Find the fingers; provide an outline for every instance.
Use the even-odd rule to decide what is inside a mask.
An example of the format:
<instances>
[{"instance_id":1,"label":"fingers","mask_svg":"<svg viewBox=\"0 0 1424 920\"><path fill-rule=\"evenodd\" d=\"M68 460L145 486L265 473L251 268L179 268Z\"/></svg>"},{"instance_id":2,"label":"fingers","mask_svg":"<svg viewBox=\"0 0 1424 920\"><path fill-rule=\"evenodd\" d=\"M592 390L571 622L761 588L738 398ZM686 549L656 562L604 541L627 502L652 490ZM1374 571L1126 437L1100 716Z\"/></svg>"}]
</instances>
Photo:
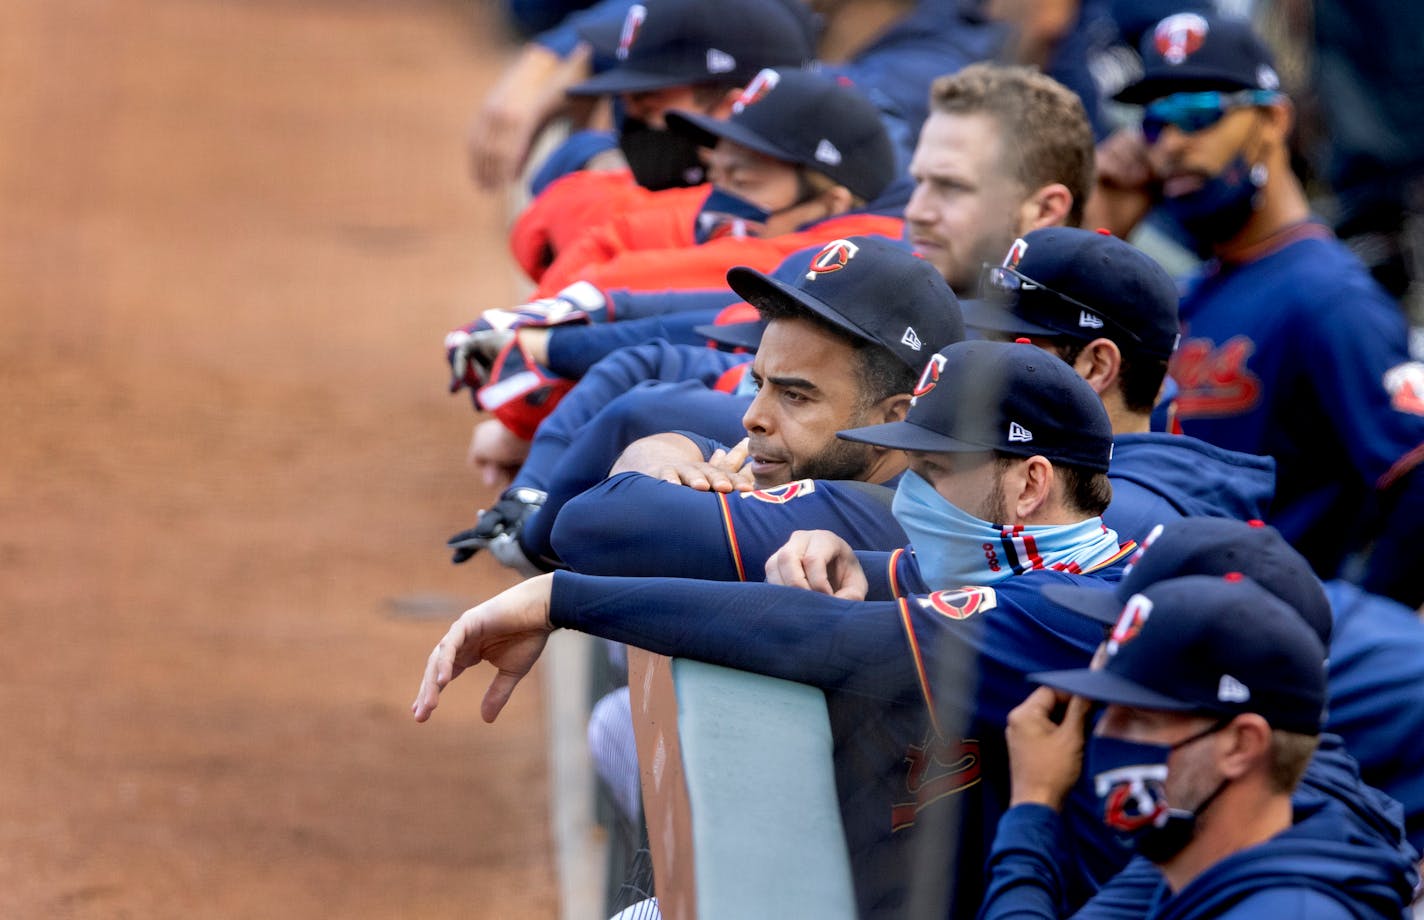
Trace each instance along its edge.
<instances>
[{"instance_id":1,"label":"fingers","mask_svg":"<svg viewBox=\"0 0 1424 920\"><path fill-rule=\"evenodd\" d=\"M867 597L869 584L861 565L857 564L841 572L838 579L839 585L834 592L834 596L847 600L862 601Z\"/></svg>"},{"instance_id":2,"label":"fingers","mask_svg":"<svg viewBox=\"0 0 1424 920\"><path fill-rule=\"evenodd\" d=\"M463 671L465 667L456 665L456 655L466 645L467 635L463 614L450 628L428 657L422 680L412 707L413 714L417 722L425 722L437 705L440 691Z\"/></svg>"},{"instance_id":3,"label":"fingers","mask_svg":"<svg viewBox=\"0 0 1424 920\"><path fill-rule=\"evenodd\" d=\"M500 669L492 680L484 696L481 707L481 717L487 723L493 723L509 700L522 675Z\"/></svg>"}]
</instances>

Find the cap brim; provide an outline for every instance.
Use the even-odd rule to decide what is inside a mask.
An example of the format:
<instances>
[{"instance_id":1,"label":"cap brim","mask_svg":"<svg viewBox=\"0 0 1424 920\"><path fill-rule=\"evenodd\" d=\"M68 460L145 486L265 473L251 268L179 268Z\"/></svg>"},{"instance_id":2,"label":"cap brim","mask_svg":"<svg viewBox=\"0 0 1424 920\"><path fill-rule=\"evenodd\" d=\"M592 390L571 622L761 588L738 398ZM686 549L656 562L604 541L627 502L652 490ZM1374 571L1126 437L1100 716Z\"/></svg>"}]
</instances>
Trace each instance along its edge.
<instances>
[{"instance_id":1,"label":"cap brim","mask_svg":"<svg viewBox=\"0 0 1424 920\"><path fill-rule=\"evenodd\" d=\"M1067 609L1106 625L1115 625L1125 603L1113 587L1091 587L1079 585L1052 584L1040 587L1040 593L1049 600Z\"/></svg>"},{"instance_id":2,"label":"cap brim","mask_svg":"<svg viewBox=\"0 0 1424 920\"><path fill-rule=\"evenodd\" d=\"M978 452L992 450L992 446L980 445L950 437L907 421L897 421L888 423L838 431L837 438L896 449L940 453Z\"/></svg>"},{"instance_id":3,"label":"cap brim","mask_svg":"<svg viewBox=\"0 0 1424 920\"><path fill-rule=\"evenodd\" d=\"M790 304L806 309L845 332L867 341L879 343L879 339L849 320L828 304L804 290L785 283L756 270L743 266L731 268L727 273L726 280L733 291L754 307L775 309Z\"/></svg>"},{"instance_id":4,"label":"cap brim","mask_svg":"<svg viewBox=\"0 0 1424 920\"><path fill-rule=\"evenodd\" d=\"M1197 704L1185 702L1164 695L1106 670L1076 669L1029 674L1028 679L1032 682L1074 694L1096 702L1122 705L1137 708L1179 712L1194 711L1200 708Z\"/></svg>"},{"instance_id":5,"label":"cap brim","mask_svg":"<svg viewBox=\"0 0 1424 920\"><path fill-rule=\"evenodd\" d=\"M795 155L772 144L742 125L733 122L695 113L670 110L666 115L666 122L669 130L691 137L698 144L709 147L715 146L719 139L724 139L782 162L797 162Z\"/></svg>"},{"instance_id":6,"label":"cap brim","mask_svg":"<svg viewBox=\"0 0 1424 920\"><path fill-rule=\"evenodd\" d=\"M1151 74L1119 91L1113 98L1117 101L1128 104L1143 105L1161 97L1181 92L1197 92L1215 90L1230 92L1236 90L1257 88L1254 84L1246 83L1234 75L1227 75L1215 70L1183 66L1168 73Z\"/></svg>"},{"instance_id":7,"label":"cap brim","mask_svg":"<svg viewBox=\"0 0 1424 920\"><path fill-rule=\"evenodd\" d=\"M567 96L596 96L649 91L689 83L687 78L665 73L657 73L627 68L615 68L596 75L565 90Z\"/></svg>"},{"instance_id":8,"label":"cap brim","mask_svg":"<svg viewBox=\"0 0 1424 920\"><path fill-rule=\"evenodd\" d=\"M759 320L753 322L699 325L694 327L694 332L724 346L744 348L754 351L759 347L762 335L767 325Z\"/></svg>"},{"instance_id":9,"label":"cap brim","mask_svg":"<svg viewBox=\"0 0 1424 920\"><path fill-rule=\"evenodd\" d=\"M1065 335L1061 331L1026 320L1014 313L1000 302L982 299L960 300L961 311L965 326L979 330L1018 335L1057 336Z\"/></svg>"}]
</instances>

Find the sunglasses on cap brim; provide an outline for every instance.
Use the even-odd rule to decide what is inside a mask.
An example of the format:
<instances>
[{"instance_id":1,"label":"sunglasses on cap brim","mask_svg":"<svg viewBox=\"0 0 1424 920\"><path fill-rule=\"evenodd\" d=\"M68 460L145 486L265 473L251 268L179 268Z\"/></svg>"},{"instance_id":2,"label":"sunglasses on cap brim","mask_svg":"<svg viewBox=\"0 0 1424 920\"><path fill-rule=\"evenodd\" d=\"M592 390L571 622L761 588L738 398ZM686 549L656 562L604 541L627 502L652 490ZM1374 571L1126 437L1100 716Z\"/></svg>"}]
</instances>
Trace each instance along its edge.
<instances>
[{"instance_id":1,"label":"sunglasses on cap brim","mask_svg":"<svg viewBox=\"0 0 1424 920\"><path fill-rule=\"evenodd\" d=\"M1213 91L1178 93L1154 100L1145 107L1141 125L1142 134L1149 143L1155 143L1167 126L1171 126L1187 134L1198 132L1215 124L1228 112L1237 108L1271 104L1280 98L1280 93L1268 90L1244 90L1231 93Z\"/></svg>"},{"instance_id":2,"label":"sunglasses on cap brim","mask_svg":"<svg viewBox=\"0 0 1424 920\"><path fill-rule=\"evenodd\" d=\"M1051 297L1094 317L1104 325L1115 330L1128 340L1142 344L1141 337L1104 314L1100 310L1038 282L1010 267L985 263L981 271L979 286L979 295L981 299L1009 304L1017 304L1023 295ZM1046 317L1031 316L1025 318L1053 329L1057 325ZM1079 338L1084 338L1081 328L1069 330L1060 329L1058 334Z\"/></svg>"}]
</instances>

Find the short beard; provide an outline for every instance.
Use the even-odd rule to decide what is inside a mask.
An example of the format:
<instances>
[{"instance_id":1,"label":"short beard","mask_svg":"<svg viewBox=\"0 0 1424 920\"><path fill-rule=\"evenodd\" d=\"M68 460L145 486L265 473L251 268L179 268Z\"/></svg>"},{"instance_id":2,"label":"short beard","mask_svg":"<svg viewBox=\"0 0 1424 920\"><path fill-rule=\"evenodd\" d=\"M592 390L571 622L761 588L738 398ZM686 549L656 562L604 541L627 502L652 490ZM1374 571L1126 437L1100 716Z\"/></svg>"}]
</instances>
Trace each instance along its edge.
<instances>
[{"instance_id":1,"label":"short beard","mask_svg":"<svg viewBox=\"0 0 1424 920\"><path fill-rule=\"evenodd\" d=\"M791 468L791 481L797 481L804 479L839 480L864 480L874 462L874 446L835 438L830 445L817 454L808 458Z\"/></svg>"},{"instance_id":2,"label":"short beard","mask_svg":"<svg viewBox=\"0 0 1424 920\"><path fill-rule=\"evenodd\" d=\"M990 491L978 508L971 513L988 523L1002 527L1009 518L1006 498L1003 487L1004 479L1004 472L1001 468L996 470L993 485Z\"/></svg>"}]
</instances>

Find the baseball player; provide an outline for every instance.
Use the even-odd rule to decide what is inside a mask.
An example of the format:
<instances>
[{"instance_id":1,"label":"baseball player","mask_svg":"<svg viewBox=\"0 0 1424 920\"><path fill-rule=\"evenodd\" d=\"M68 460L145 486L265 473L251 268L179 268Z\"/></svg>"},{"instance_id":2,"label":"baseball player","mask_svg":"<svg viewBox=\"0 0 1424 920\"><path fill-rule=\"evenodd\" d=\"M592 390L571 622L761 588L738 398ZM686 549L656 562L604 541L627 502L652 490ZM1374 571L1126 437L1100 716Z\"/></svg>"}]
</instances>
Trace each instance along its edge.
<instances>
[{"instance_id":1,"label":"baseball player","mask_svg":"<svg viewBox=\"0 0 1424 920\"><path fill-rule=\"evenodd\" d=\"M1220 518L1185 518L1168 521L1150 535L1120 581L1112 590L1044 589L1050 600L1111 626L1129 598L1155 583L1184 576L1244 574L1282 601L1312 630L1322 647L1330 648L1329 694L1354 698L1405 679L1411 665L1390 662L1394 656L1383 640L1401 636L1400 631L1358 619L1344 607L1335 606L1336 592L1323 589L1304 559L1273 529L1259 522L1243 522ZM1109 845L1101 820L1085 811L1096 800L1090 782L1080 781L1066 801L1061 821L1055 808L1013 809L1001 823L994 886L985 912L990 916L1052 916L1037 899L1047 892L1057 911L1060 894L1035 877L1037 859L1018 859L1015 840L1032 839L1046 843L1040 856L1104 880L1131 855L1130 850ZM1374 760L1392 760L1399 748L1373 740L1360 729L1380 721L1380 707L1368 714L1356 699L1349 717L1338 722L1332 714L1329 728L1347 735L1323 734L1295 799L1304 806L1325 798L1345 805L1355 821L1355 832L1375 838L1376 843L1412 859L1398 803L1362 782L1356 761L1346 753L1346 743L1376 741L1359 749ZM1113 878L1083 916L1145 916L1147 904L1160 884L1161 874L1139 859ZM1417 647L1424 638L1424 627L1416 622L1417 633L1404 639L1404 648ZM1410 709L1400 703L1395 689L1395 699L1383 695L1379 704L1399 706L1394 719ZM1034 718L1037 728L1047 735L1056 731ZM1349 660L1335 664L1337 645ZM1024 899L1014 889L1040 892ZM1399 744L1412 745L1412 737L1400 737ZM1070 880L1074 873L1065 871L1058 878ZM1061 835L1064 843L1047 845Z\"/></svg>"},{"instance_id":2,"label":"baseball player","mask_svg":"<svg viewBox=\"0 0 1424 920\"><path fill-rule=\"evenodd\" d=\"M1124 241L1108 235L1071 228L1048 228L1033 231L1016 240L1000 263L984 272L979 299L965 302L966 325L986 336L1011 339L1026 337L1069 363L1099 392L1114 426L1114 454L1109 474L1113 484L1113 500L1103 518L1122 537L1140 541L1157 524L1182 516L1209 515L1246 520L1264 518L1274 489L1274 462L1269 458L1229 451L1193 438L1150 431L1150 419L1179 335L1176 284L1155 261Z\"/></svg>"},{"instance_id":3,"label":"baseball player","mask_svg":"<svg viewBox=\"0 0 1424 920\"><path fill-rule=\"evenodd\" d=\"M1058 809L1080 770L1093 784L1104 824L1158 871L1154 886L1133 888L1136 911L1128 911L1114 885L1078 914L1185 918L1303 916L1315 918L1399 917L1410 900L1415 876L1409 847L1391 846L1364 827L1345 802L1314 795L1292 797L1316 749L1326 694L1324 647L1296 610L1238 572L1223 577L1196 575L1153 582L1128 597L1107 640L1103 666L1034 674L1033 681L1045 685L1008 717L1015 804L1001 824L992 860L993 882L982 916L1063 916L1052 890L1054 837L1030 836L1022 816ZM1107 704L1085 746L1083 740L1089 703Z\"/></svg>"},{"instance_id":4,"label":"baseball player","mask_svg":"<svg viewBox=\"0 0 1424 920\"><path fill-rule=\"evenodd\" d=\"M859 548L887 548L904 543L903 533L889 513L889 490L866 488L866 482L895 486L904 467L904 455L836 440L835 430L862 424L876 413L889 420L901 418L923 358L963 337L956 298L932 266L886 240L868 237L833 242L805 263L790 284L752 269L736 268L727 274L732 290L759 309L766 324L749 376L758 390L744 408L746 470L706 472L700 462L720 446L684 435L665 435L632 445L614 467L612 477L572 501L557 518L554 544L560 557L575 571L597 574L636 574L760 581L765 560L796 529L823 528L840 534ZM808 343L788 337L787 330L808 321L829 326L838 338L879 344L899 365L877 369L866 364L881 353L857 345L858 356L814 353ZM869 384L874 388L837 410L836 392L849 382L851 393ZM679 520L677 537L669 539L659 522ZM875 409L889 394L899 394L890 413Z\"/></svg>"},{"instance_id":5,"label":"baseball player","mask_svg":"<svg viewBox=\"0 0 1424 920\"><path fill-rule=\"evenodd\" d=\"M795 461L788 468L769 467L748 477L745 488L756 487L748 504L782 505L798 494L805 520L816 520L811 511L843 495L846 507L827 512L859 546L899 545L904 539L886 512L886 499L874 489L810 482L814 478L890 481L904 465L898 455L844 449L833 434L883 402L887 410L902 411L922 356L963 336L955 297L931 267L889 241L873 236L834 241L800 264L791 284L751 270L735 269L728 278L740 293L754 297L768 322L769 342L758 350L758 361L802 382L805 391L781 394L780 411L769 412L767 398L745 398L679 385L657 389L667 411L646 418L651 430L630 430L621 416L624 405L641 402L644 390L634 389L593 418L577 449L562 454L572 469L588 471L586 482L565 476L553 484L550 499L516 518L498 507L470 532L451 538L454 546L474 549L480 539L502 558L513 549L522 558L556 564L547 538L564 502L603 477L631 436L665 432L672 417L702 434L720 432L728 420L738 419L731 444L750 434L752 459L774 450ZM706 518L707 528L683 527L688 539L715 541L725 528L715 495L670 488L654 503L645 484L622 483L617 514L593 513L601 531L587 548L577 531L564 540L576 552L614 552L621 540L602 528L616 520L620 529L648 514L673 514L685 523ZM700 464L719 446L692 436L673 435L663 441L677 465L693 465L697 476L705 476ZM751 540L760 532L776 546L785 539L787 514L778 514L779 523L747 524L740 539ZM705 563L724 559L734 573L742 565L735 536L729 545L711 544ZM831 350L812 365L808 356ZM789 486L775 495L764 490L774 486ZM861 383L844 372L857 367ZM671 544L665 543L655 553L660 559ZM668 463L659 458L650 473ZM753 369L751 380L766 380ZM701 348L693 354L718 354ZM808 481L790 488L795 478ZM650 554L642 562L655 565Z\"/></svg>"},{"instance_id":6,"label":"baseball player","mask_svg":"<svg viewBox=\"0 0 1424 920\"><path fill-rule=\"evenodd\" d=\"M1244 22L1184 13L1162 20L1143 42L1145 75L1119 98L1145 104L1141 135L1118 135L1104 146L1096 206L1119 235L1131 228L1154 196L1214 257L1181 300L1184 338L1170 369L1179 386L1175 415L1181 431L1225 448L1275 457L1278 485L1271 519L1324 577L1335 577L1348 557L1373 541L1361 585L1416 607L1424 600L1424 570L1416 564L1424 528L1424 365L1409 360L1403 316L1356 259L1311 215L1304 191L1290 169L1287 141L1293 115L1267 51Z\"/></svg>"},{"instance_id":7,"label":"baseball player","mask_svg":"<svg viewBox=\"0 0 1424 920\"><path fill-rule=\"evenodd\" d=\"M1096 622L1041 602L1036 588L1044 583L1089 584L1127 553L1097 515L1106 504L1110 426L1097 394L1063 362L1029 345L965 341L941 352L904 421L845 432L860 442L915 451L895 501L944 548L922 547L941 577L967 588L884 602L855 602L780 586L688 580L605 578L561 572L529 580L463 615L431 657L413 710L418 720L427 720L442 687L466 668L488 657L499 669L482 710L492 720L537 657L549 629L562 625L669 654L690 657L818 685L826 690L837 740L838 785L862 916L893 916L904 910L915 825L938 803L964 802L956 911L970 917L977 905L986 835L1009 796L1000 734L1006 713L1027 693L1027 672L1085 663L1102 636ZM978 662L977 693L946 676ZM969 718L969 731L947 730ZM965 757L973 769L953 769Z\"/></svg>"}]
</instances>

